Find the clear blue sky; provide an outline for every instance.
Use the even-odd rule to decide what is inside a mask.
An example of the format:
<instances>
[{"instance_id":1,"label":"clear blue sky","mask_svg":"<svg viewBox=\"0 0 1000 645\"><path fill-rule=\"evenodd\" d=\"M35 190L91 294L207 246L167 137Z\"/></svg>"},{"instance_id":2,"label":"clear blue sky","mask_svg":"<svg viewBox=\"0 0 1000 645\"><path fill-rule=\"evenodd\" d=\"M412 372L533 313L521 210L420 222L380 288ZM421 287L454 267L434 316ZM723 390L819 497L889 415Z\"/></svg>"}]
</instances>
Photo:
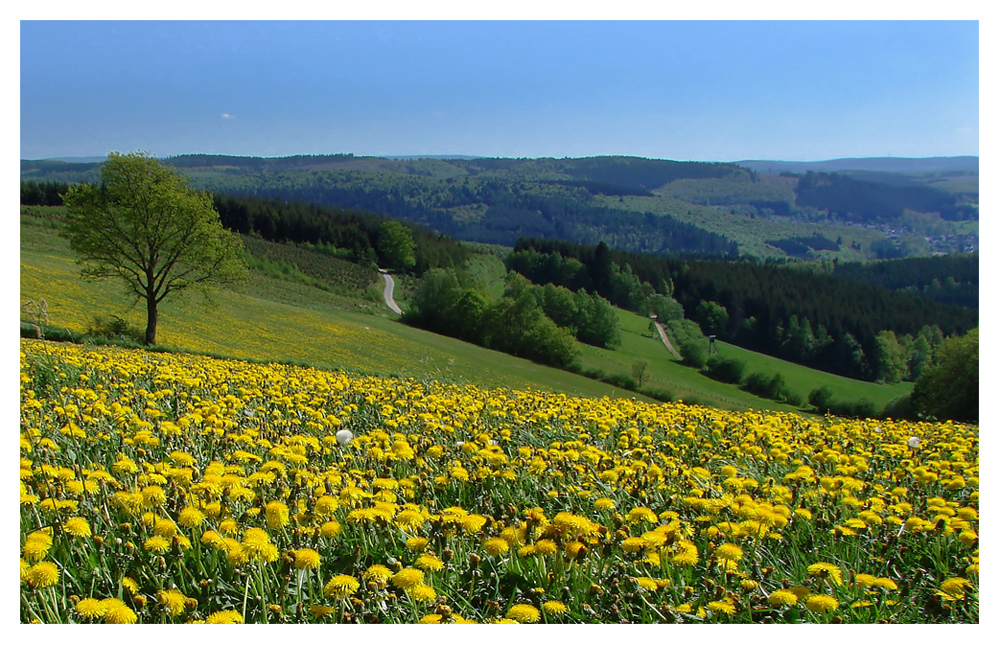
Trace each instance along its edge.
<instances>
[{"instance_id":1,"label":"clear blue sky","mask_svg":"<svg viewBox=\"0 0 1000 645\"><path fill-rule=\"evenodd\" d=\"M271 156L346 153L361 155L459 154L513 157L569 157L616 154L680 160L819 159L862 156L942 156L979 154L979 25L976 21L768 22L585 21L581 22L320 22L20 22L20 158L103 156L109 151L146 150L160 157L189 153Z\"/></svg>"}]
</instances>

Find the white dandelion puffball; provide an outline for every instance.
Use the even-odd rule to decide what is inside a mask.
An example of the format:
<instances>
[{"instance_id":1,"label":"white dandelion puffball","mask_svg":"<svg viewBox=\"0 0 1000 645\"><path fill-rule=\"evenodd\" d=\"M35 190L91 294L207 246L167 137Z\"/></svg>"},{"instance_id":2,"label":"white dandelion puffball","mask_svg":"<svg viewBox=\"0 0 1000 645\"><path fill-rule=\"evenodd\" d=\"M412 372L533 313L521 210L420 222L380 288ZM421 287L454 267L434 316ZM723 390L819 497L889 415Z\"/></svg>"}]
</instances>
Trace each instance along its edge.
<instances>
[{"instance_id":1,"label":"white dandelion puffball","mask_svg":"<svg viewBox=\"0 0 1000 645\"><path fill-rule=\"evenodd\" d=\"M915 449L919 448L920 444L920 439L917 437L910 437L907 443L910 448Z\"/></svg>"},{"instance_id":2,"label":"white dandelion puffball","mask_svg":"<svg viewBox=\"0 0 1000 645\"><path fill-rule=\"evenodd\" d=\"M337 443L342 446L346 446L354 437L353 433L350 430L344 429L337 431L336 436Z\"/></svg>"}]
</instances>

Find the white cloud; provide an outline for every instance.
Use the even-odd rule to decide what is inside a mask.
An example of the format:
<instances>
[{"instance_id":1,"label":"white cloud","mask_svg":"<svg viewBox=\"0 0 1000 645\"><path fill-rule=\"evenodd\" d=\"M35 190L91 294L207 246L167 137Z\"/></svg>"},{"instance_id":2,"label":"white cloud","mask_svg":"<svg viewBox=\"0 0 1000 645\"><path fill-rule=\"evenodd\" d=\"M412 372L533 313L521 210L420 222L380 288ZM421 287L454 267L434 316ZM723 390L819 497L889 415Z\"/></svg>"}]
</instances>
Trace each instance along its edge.
<instances>
[{"instance_id":1,"label":"white cloud","mask_svg":"<svg viewBox=\"0 0 1000 645\"><path fill-rule=\"evenodd\" d=\"M234 115L227 113L222 113L220 118L227 119L234 119L235 117Z\"/></svg>"}]
</instances>

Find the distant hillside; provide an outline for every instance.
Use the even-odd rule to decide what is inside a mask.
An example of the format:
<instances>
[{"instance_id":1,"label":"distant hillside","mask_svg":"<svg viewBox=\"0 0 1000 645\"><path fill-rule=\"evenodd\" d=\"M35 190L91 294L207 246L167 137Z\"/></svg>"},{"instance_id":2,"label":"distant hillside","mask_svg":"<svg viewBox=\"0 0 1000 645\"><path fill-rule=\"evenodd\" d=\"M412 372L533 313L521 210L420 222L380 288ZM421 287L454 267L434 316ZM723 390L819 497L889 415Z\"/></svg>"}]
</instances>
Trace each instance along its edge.
<instances>
[{"instance_id":1,"label":"distant hillside","mask_svg":"<svg viewBox=\"0 0 1000 645\"><path fill-rule=\"evenodd\" d=\"M730 163L688 162L620 156L522 159L433 156L384 158L336 154L272 158L213 155L183 155L165 159L190 177L192 185L222 195L298 201L363 211L412 222L460 240L512 246L520 238L561 239L583 244L607 243L612 248L659 255L731 256L859 261L978 250L978 158L837 160L826 162L782 162L782 169ZM96 181L99 164L46 160L22 160L21 181L34 183ZM898 168L924 173L899 174Z\"/></svg>"},{"instance_id":2,"label":"distant hillside","mask_svg":"<svg viewBox=\"0 0 1000 645\"><path fill-rule=\"evenodd\" d=\"M810 171L821 172L867 171L885 173L926 173L979 172L979 158L975 156L958 156L952 157L905 158L894 157L848 158L808 162L804 161L748 160L734 162L736 165L763 173L778 174L784 172L800 174Z\"/></svg>"}]
</instances>

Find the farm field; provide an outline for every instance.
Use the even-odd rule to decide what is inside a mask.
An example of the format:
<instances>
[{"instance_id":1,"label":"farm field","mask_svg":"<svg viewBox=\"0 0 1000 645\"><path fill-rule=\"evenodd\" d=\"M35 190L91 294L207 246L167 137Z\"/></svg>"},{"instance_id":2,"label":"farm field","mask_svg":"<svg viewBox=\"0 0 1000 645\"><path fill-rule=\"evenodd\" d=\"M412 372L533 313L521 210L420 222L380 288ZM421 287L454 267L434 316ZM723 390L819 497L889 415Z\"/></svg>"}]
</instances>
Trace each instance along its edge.
<instances>
[{"instance_id":1,"label":"farm field","mask_svg":"<svg viewBox=\"0 0 1000 645\"><path fill-rule=\"evenodd\" d=\"M705 407L443 383L432 379L388 378L280 364L22 340L20 344L20 617L22 622L187 623L663 623L978 623L979 438L977 426L810 418L781 412L734 412Z\"/></svg>"}]
</instances>

